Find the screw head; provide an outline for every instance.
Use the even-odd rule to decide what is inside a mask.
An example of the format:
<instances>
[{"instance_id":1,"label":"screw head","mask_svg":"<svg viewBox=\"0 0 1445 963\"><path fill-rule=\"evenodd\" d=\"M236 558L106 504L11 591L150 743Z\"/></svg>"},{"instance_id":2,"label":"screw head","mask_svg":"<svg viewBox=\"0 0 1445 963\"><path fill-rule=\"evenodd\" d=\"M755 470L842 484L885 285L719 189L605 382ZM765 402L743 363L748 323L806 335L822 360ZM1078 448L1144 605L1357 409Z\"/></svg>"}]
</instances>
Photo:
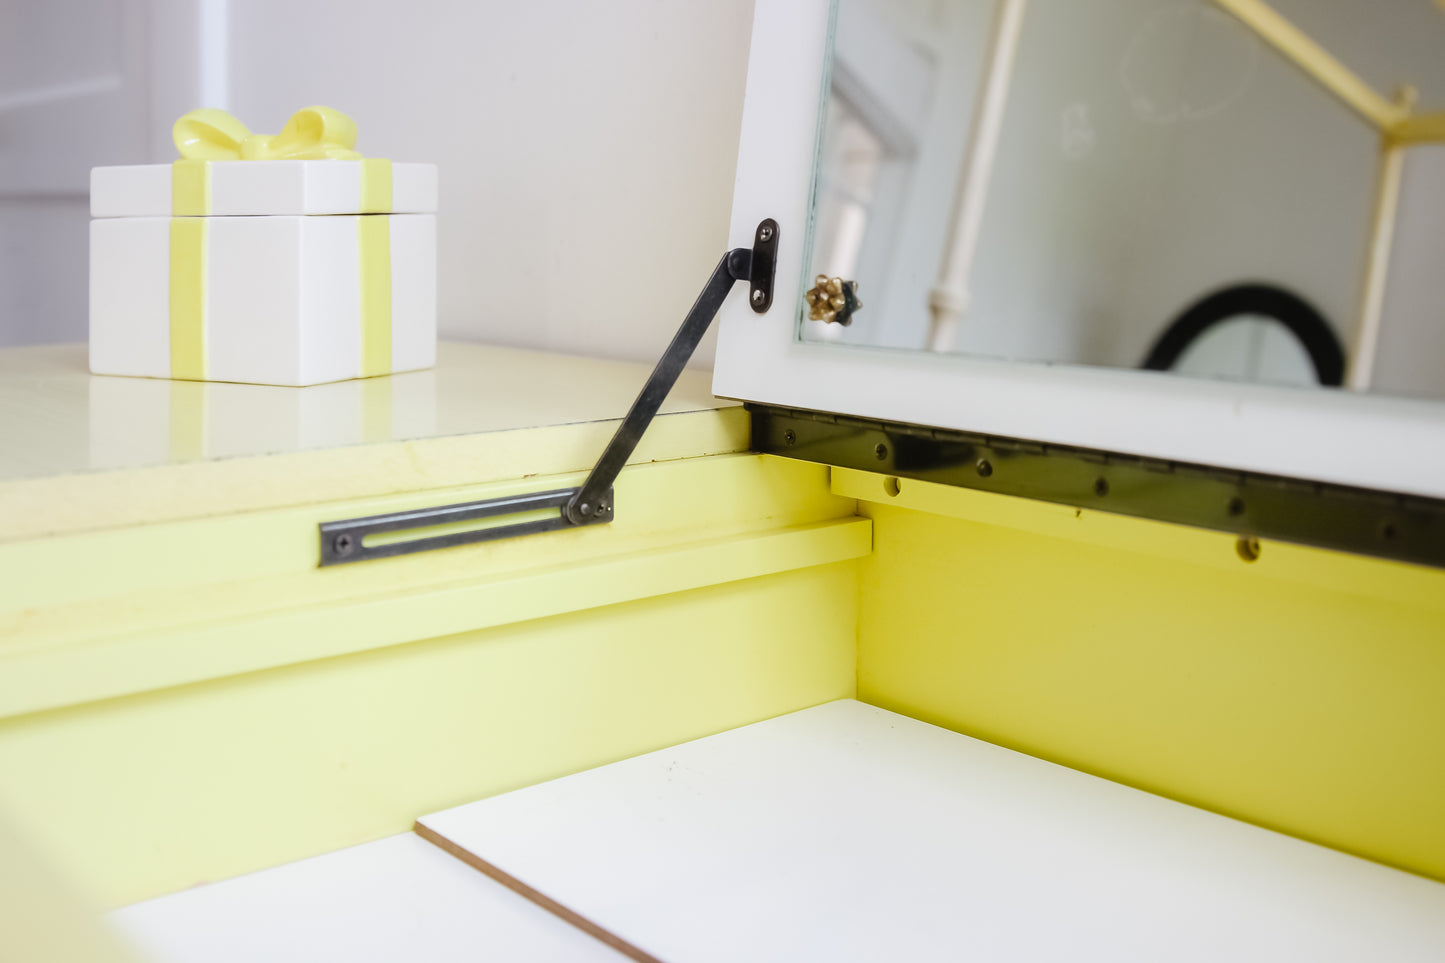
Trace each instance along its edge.
<instances>
[{"instance_id":1,"label":"screw head","mask_svg":"<svg viewBox=\"0 0 1445 963\"><path fill-rule=\"evenodd\" d=\"M796 432L791 429L787 429L784 434L784 440L786 445L791 446L795 444L797 439Z\"/></svg>"},{"instance_id":2,"label":"screw head","mask_svg":"<svg viewBox=\"0 0 1445 963\"><path fill-rule=\"evenodd\" d=\"M759 240L765 242L771 240L773 233L773 228L769 225L763 225L758 232Z\"/></svg>"},{"instance_id":3,"label":"screw head","mask_svg":"<svg viewBox=\"0 0 1445 963\"><path fill-rule=\"evenodd\" d=\"M760 289L754 289L751 295L751 300L754 305L761 305L766 299L766 295L764 291Z\"/></svg>"},{"instance_id":4,"label":"screw head","mask_svg":"<svg viewBox=\"0 0 1445 963\"><path fill-rule=\"evenodd\" d=\"M888 455L888 447L884 444L880 443L875 446L874 452L875 456L878 460L885 460Z\"/></svg>"},{"instance_id":5,"label":"screw head","mask_svg":"<svg viewBox=\"0 0 1445 963\"><path fill-rule=\"evenodd\" d=\"M333 548L337 555L346 555L351 553L355 545L353 537L348 534L341 534L336 536L333 542Z\"/></svg>"},{"instance_id":6,"label":"screw head","mask_svg":"<svg viewBox=\"0 0 1445 963\"><path fill-rule=\"evenodd\" d=\"M987 459L980 459L976 465L977 473L982 477L989 477L993 472L993 467Z\"/></svg>"},{"instance_id":7,"label":"screw head","mask_svg":"<svg viewBox=\"0 0 1445 963\"><path fill-rule=\"evenodd\" d=\"M1255 537L1246 535L1238 538L1236 542L1236 551L1238 556L1242 561L1251 563L1256 561L1260 558L1262 551L1259 540Z\"/></svg>"}]
</instances>

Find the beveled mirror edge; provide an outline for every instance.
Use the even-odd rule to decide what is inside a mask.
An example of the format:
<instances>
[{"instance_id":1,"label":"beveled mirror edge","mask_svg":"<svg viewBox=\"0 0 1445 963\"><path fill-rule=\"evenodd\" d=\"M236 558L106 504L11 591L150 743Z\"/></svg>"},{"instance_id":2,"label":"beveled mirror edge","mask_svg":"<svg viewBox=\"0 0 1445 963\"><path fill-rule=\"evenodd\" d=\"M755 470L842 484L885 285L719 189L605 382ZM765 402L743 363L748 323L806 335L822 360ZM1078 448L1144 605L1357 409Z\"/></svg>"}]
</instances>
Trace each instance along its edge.
<instances>
[{"instance_id":1,"label":"beveled mirror edge","mask_svg":"<svg viewBox=\"0 0 1445 963\"><path fill-rule=\"evenodd\" d=\"M776 217L782 227L774 311L760 318L740 299L729 299L721 314L713 392L721 397L885 421L1015 438L1440 499L1445 496L1445 403L1189 379L1156 373L975 359L801 342L795 336L812 208L818 131L832 10L831 0L774 0L755 9L730 235L732 246L746 243L761 217Z\"/></svg>"}]
</instances>

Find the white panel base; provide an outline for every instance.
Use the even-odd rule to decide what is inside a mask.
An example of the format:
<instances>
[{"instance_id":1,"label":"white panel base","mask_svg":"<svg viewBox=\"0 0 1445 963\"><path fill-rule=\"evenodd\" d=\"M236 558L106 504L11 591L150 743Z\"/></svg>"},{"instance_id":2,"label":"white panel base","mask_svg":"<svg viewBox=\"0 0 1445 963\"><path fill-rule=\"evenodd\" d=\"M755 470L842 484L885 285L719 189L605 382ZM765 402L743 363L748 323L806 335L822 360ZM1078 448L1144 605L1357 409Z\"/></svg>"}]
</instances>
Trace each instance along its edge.
<instances>
[{"instance_id":1,"label":"white panel base","mask_svg":"<svg viewBox=\"0 0 1445 963\"><path fill-rule=\"evenodd\" d=\"M392 269L392 369L397 372L429 368L435 365L437 338L436 247L435 217L430 215L396 215L391 217Z\"/></svg>"},{"instance_id":2,"label":"white panel base","mask_svg":"<svg viewBox=\"0 0 1445 963\"><path fill-rule=\"evenodd\" d=\"M305 321L297 331L300 384L314 384L356 378L361 371L361 297L356 216L296 218L302 225L298 266L301 280L299 314ZM418 255L401 250L401 245L392 238L392 263L411 262ZM406 319L397 319L393 308L393 325Z\"/></svg>"},{"instance_id":3,"label":"white panel base","mask_svg":"<svg viewBox=\"0 0 1445 963\"><path fill-rule=\"evenodd\" d=\"M94 220L90 226L90 282L89 327L90 367L93 373L167 378L170 374L169 291L169 246L170 218L138 218L125 220Z\"/></svg>"},{"instance_id":4,"label":"white panel base","mask_svg":"<svg viewBox=\"0 0 1445 963\"><path fill-rule=\"evenodd\" d=\"M423 826L646 952L673 963L828 960L1147 961L1437 961L1445 944L1445 886L1045 762L847 699L425 817Z\"/></svg>"},{"instance_id":5,"label":"white panel base","mask_svg":"<svg viewBox=\"0 0 1445 963\"><path fill-rule=\"evenodd\" d=\"M310 227L302 217L268 217L260 218L206 218L205 339L207 380L280 385L309 384L301 369L302 289L303 285L302 236ZM340 293L341 278L306 272L305 286ZM305 324L315 325L314 319L307 318ZM350 370L359 374L359 364Z\"/></svg>"},{"instance_id":6,"label":"white panel base","mask_svg":"<svg viewBox=\"0 0 1445 963\"><path fill-rule=\"evenodd\" d=\"M620 963L624 958L600 942L565 923L414 835L405 834L278 868L144 902L110 914L113 925L154 963L243 963L332 960L365 963L503 960L513 963Z\"/></svg>"}]
</instances>

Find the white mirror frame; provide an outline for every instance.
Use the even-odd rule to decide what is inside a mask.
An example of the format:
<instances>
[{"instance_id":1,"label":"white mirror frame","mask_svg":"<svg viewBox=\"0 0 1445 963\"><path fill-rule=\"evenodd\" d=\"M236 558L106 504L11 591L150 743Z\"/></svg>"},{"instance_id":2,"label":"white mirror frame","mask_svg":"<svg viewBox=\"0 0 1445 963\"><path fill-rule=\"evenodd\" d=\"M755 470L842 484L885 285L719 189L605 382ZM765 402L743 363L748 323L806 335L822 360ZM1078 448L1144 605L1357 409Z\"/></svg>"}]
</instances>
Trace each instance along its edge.
<instances>
[{"instance_id":1,"label":"white mirror frame","mask_svg":"<svg viewBox=\"0 0 1445 963\"><path fill-rule=\"evenodd\" d=\"M757 222L773 216L781 227L773 307L764 315L753 314L744 297L732 296L722 309L714 382L716 395L744 401L1123 453L1131 455L1431 497L1445 497L1445 403L1361 395L1338 389L1311 390L1198 380L1152 372L972 359L956 356L804 342L796 340L806 235L810 229L814 170L831 35L831 0L759 0L756 6L730 232L730 247L751 247ZM869 324L865 307L853 323Z\"/></svg>"}]
</instances>

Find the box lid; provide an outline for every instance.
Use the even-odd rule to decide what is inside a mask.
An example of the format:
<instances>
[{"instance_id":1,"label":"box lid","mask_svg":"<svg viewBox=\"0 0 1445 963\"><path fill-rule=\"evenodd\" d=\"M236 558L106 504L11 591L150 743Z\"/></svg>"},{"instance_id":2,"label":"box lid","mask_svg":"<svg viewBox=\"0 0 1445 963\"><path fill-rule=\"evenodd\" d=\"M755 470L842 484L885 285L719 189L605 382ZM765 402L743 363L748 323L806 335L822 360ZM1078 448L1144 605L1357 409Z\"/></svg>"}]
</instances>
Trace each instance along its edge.
<instances>
[{"instance_id":1,"label":"box lid","mask_svg":"<svg viewBox=\"0 0 1445 963\"><path fill-rule=\"evenodd\" d=\"M169 216L174 214L243 215L325 215L371 213L432 213L437 209L437 167L430 163L395 163L383 159L325 160L284 160L184 161L174 164L95 167L91 174L91 215L95 218ZM177 177L184 178L208 201L204 210L184 209L177 199Z\"/></svg>"}]
</instances>

